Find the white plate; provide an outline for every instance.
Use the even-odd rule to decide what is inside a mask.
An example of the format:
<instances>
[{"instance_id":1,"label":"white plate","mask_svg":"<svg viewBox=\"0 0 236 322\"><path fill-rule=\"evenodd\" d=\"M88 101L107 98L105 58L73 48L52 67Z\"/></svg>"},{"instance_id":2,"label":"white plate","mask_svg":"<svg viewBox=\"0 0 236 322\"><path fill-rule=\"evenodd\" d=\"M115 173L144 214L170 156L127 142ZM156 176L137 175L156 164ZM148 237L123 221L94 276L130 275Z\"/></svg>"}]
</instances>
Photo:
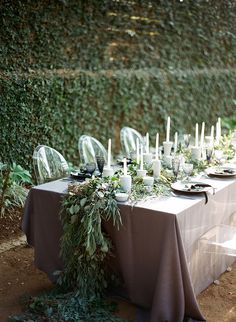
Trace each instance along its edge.
<instances>
[{"instance_id":1,"label":"white plate","mask_svg":"<svg viewBox=\"0 0 236 322\"><path fill-rule=\"evenodd\" d=\"M222 178L232 177L236 176L236 169L235 169L228 167L223 166L218 168L217 167L213 168L206 169L206 172L208 176L210 176Z\"/></svg>"},{"instance_id":2,"label":"white plate","mask_svg":"<svg viewBox=\"0 0 236 322\"><path fill-rule=\"evenodd\" d=\"M184 182L178 181L174 183L171 186L172 189L179 192L182 192L190 194L196 194L208 191L213 188L209 185L209 186L206 184L202 182L196 181ZM200 185L199 186L199 187L196 186ZM201 186L202 185L204 186Z\"/></svg>"}]
</instances>

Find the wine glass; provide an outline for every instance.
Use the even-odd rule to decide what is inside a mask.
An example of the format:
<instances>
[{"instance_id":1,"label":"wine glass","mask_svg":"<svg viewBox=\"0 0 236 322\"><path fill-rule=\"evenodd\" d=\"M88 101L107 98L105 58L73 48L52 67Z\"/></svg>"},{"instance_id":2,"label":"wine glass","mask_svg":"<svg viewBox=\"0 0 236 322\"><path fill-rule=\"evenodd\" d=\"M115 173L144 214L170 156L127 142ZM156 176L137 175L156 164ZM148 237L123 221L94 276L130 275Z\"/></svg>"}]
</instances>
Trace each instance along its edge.
<instances>
[{"instance_id":1,"label":"wine glass","mask_svg":"<svg viewBox=\"0 0 236 322\"><path fill-rule=\"evenodd\" d=\"M218 170L220 168L222 157L223 159L223 151L221 150L214 150L214 155L218 163Z\"/></svg>"},{"instance_id":2,"label":"wine glass","mask_svg":"<svg viewBox=\"0 0 236 322\"><path fill-rule=\"evenodd\" d=\"M181 158L179 156L176 156L172 158L172 170L174 174L175 178L176 181L177 179L180 168L180 166Z\"/></svg>"},{"instance_id":3,"label":"wine glass","mask_svg":"<svg viewBox=\"0 0 236 322\"><path fill-rule=\"evenodd\" d=\"M97 155L96 158L98 169L101 175L102 175L105 162L105 160L103 156L101 156Z\"/></svg>"},{"instance_id":4,"label":"wine glass","mask_svg":"<svg viewBox=\"0 0 236 322\"><path fill-rule=\"evenodd\" d=\"M186 181L189 182L190 180L189 181L189 176L190 176L193 170L193 164L189 163L184 163L183 166L183 170L187 177L186 176Z\"/></svg>"},{"instance_id":5,"label":"wine glass","mask_svg":"<svg viewBox=\"0 0 236 322\"><path fill-rule=\"evenodd\" d=\"M94 172L96 168L96 163L94 162L90 162L92 163L87 163L85 166L86 172L90 174L92 177L92 175Z\"/></svg>"},{"instance_id":6,"label":"wine glass","mask_svg":"<svg viewBox=\"0 0 236 322\"><path fill-rule=\"evenodd\" d=\"M190 143L191 134L183 134L183 136L185 148L188 148Z\"/></svg>"},{"instance_id":7,"label":"wine glass","mask_svg":"<svg viewBox=\"0 0 236 322\"><path fill-rule=\"evenodd\" d=\"M211 146L207 146L206 149L206 159L209 164L211 161L211 160L213 153L213 147Z\"/></svg>"},{"instance_id":8,"label":"wine glass","mask_svg":"<svg viewBox=\"0 0 236 322\"><path fill-rule=\"evenodd\" d=\"M231 146L232 144L233 149L235 152L235 154L233 160L236 161L236 130L233 134L231 141Z\"/></svg>"}]
</instances>

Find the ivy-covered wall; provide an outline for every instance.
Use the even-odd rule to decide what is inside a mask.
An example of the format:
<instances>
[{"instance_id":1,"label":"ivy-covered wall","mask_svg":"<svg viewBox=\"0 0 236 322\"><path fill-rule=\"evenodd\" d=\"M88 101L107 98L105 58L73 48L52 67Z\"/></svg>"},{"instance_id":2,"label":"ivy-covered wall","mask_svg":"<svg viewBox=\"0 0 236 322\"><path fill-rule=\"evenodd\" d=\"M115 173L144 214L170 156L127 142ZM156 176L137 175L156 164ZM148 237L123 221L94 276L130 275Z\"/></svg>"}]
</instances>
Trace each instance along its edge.
<instances>
[{"instance_id":1,"label":"ivy-covered wall","mask_svg":"<svg viewBox=\"0 0 236 322\"><path fill-rule=\"evenodd\" d=\"M154 69L146 71L126 71L92 73L82 72L62 76L57 74L29 77L0 78L0 88L2 95L0 125L1 123L1 156L5 162L10 158L25 166L30 163L34 147L39 144L48 144L56 148L64 154L68 160L78 163L77 143L79 136L86 133L98 137L105 145L109 137L114 138L113 147L119 148L119 132L121 127L127 125L134 127L144 134L149 130L153 144L156 131L160 132L163 136L165 132L164 128L167 116L171 115L172 125L172 138L175 130L194 132L194 123L205 120L207 129L210 133L210 126L215 123L218 116L234 114L235 107L231 98L235 96L236 78L236 70L209 70L198 72L179 72L165 73Z\"/></svg>"},{"instance_id":2,"label":"ivy-covered wall","mask_svg":"<svg viewBox=\"0 0 236 322\"><path fill-rule=\"evenodd\" d=\"M112 137L116 151L119 151L119 133L121 126L128 125L134 127L144 134L148 130L153 141L156 131L160 131L162 138L165 132L165 124L168 114L172 119L172 136L175 130L193 132L194 122L205 121L208 132L218 116L229 116L235 113L236 70L235 66L236 46L236 1L191 0L187 1L122 1L109 0L94 1L63 0L47 1L11 1L3 0L0 4L0 126L0 158L4 161L15 161L26 167L31 167L33 149L39 144L47 144L54 147L63 153L68 160L79 163L77 144L79 136L86 133L93 135L106 144L108 138Z\"/></svg>"},{"instance_id":3,"label":"ivy-covered wall","mask_svg":"<svg viewBox=\"0 0 236 322\"><path fill-rule=\"evenodd\" d=\"M235 66L236 30L236 0L168 0L38 0L1 0L0 5L0 42L1 46L0 55L0 70L24 70L48 68L77 68L89 70L114 69L130 68L135 69L155 67L166 69L178 69Z\"/></svg>"}]
</instances>

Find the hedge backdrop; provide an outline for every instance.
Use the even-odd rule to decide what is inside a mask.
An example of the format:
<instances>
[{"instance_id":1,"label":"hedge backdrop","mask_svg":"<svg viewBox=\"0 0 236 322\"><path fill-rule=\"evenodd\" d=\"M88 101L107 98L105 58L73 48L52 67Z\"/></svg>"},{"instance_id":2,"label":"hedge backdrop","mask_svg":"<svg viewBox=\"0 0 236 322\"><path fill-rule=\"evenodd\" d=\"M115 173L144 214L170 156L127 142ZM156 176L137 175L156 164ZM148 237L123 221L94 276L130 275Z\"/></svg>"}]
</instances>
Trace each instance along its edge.
<instances>
[{"instance_id":1,"label":"hedge backdrop","mask_svg":"<svg viewBox=\"0 0 236 322\"><path fill-rule=\"evenodd\" d=\"M15 161L23 166L32 169L32 150L39 144L47 144L61 151L69 161L79 164L77 144L80 134L91 134L106 144L108 138L112 136L115 152L119 150L119 131L122 126L132 126L144 134L149 131L153 145L155 133L159 131L164 139L166 117L171 115L172 138L176 130L194 132L194 123L205 121L208 132L219 116L230 116L235 114L236 65L236 1L195 0L185 1L107 1L32 1L4 1L0 3L0 135L1 140L0 157L4 162Z\"/></svg>"}]
</instances>

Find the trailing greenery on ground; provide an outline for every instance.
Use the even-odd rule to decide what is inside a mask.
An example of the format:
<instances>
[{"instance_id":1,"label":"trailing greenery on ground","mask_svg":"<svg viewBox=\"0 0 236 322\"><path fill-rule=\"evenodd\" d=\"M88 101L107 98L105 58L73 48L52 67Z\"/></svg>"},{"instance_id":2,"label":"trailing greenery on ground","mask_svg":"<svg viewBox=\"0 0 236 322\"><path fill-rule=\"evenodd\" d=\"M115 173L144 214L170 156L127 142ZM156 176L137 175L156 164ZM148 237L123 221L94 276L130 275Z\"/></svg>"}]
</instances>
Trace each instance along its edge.
<instances>
[{"instance_id":1,"label":"trailing greenery on ground","mask_svg":"<svg viewBox=\"0 0 236 322\"><path fill-rule=\"evenodd\" d=\"M99 298L95 297L88 299L79 297L76 292L66 293L62 293L58 290L53 290L53 291L40 296L36 298L28 298L24 304L28 307L26 312L22 314L9 317L7 321L11 322L15 321L26 322L64 322L127 322L126 320L114 315L114 313L117 307L115 303Z\"/></svg>"}]
</instances>

